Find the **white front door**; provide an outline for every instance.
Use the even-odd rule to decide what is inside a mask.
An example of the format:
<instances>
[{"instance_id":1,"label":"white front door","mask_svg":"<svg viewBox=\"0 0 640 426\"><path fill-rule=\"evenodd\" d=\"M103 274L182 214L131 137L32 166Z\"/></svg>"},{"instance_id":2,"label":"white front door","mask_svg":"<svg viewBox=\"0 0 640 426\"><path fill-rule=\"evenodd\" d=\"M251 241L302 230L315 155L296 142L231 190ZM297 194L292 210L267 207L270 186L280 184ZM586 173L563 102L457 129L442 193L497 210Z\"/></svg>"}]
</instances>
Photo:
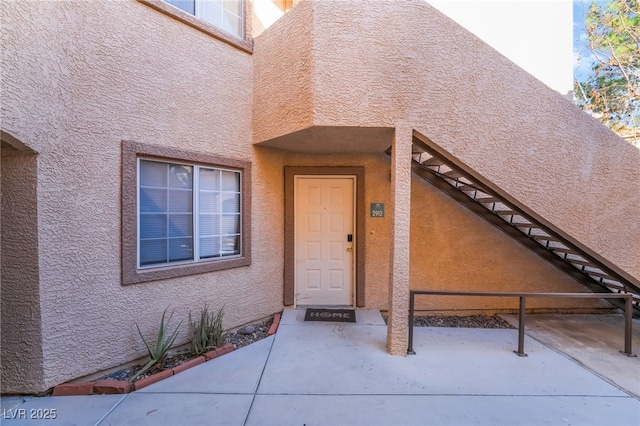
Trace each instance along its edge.
<instances>
[{"instance_id":1,"label":"white front door","mask_svg":"<svg viewBox=\"0 0 640 426\"><path fill-rule=\"evenodd\" d=\"M353 306L354 262L355 256L354 209L355 177L317 176L295 176L295 305L344 305Z\"/></svg>"}]
</instances>

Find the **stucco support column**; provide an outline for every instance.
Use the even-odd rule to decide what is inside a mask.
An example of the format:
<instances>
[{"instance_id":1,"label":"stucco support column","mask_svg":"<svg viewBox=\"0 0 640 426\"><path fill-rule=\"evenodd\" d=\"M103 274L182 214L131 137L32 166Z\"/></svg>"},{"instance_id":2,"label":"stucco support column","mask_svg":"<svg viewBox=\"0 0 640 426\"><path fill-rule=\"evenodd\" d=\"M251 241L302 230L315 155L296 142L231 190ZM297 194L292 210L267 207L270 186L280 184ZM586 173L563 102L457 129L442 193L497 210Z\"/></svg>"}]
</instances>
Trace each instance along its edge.
<instances>
[{"instance_id":1,"label":"stucco support column","mask_svg":"<svg viewBox=\"0 0 640 426\"><path fill-rule=\"evenodd\" d=\"M387 342L387 351L393 355L406 355L408 340L408 312L409 290L409 256L411 173L412 128L408 126L397 126L391 155L391 239L389 304Z\"/></svg>"}]
</instances>

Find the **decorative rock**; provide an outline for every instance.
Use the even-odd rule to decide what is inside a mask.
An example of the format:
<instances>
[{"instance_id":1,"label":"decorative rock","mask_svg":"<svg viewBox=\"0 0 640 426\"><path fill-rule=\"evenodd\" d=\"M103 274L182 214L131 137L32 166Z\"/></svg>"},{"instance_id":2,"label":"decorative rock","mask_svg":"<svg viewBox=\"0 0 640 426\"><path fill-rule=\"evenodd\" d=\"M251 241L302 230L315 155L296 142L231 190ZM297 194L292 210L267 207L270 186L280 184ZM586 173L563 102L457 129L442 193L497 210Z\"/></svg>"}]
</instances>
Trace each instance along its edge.
<instances>
[{"instance_id":1,"label":"decorative rock","mask_svg":"<svg viewBox=\"0 0 640 426\"><path fill-rule=\"evenodd\" d=\"M241 328L237 331L239 334L248 335L255 333L257 330L255 326L251 325L247 325Z\"/></svg>"},{"instance_id":2,"label":"decorative rock","mask_svg":"<svg viewBox=\"0 0 640 426\"><path fill-rule=\"evenodd\" d=\"M477 328L500 329L514 329L508 322L497 316L479 315L471 315L469 316L414 316L414 327L442 327L465 328ZM386 323L388 321L387 314L383 314L383 317Z\"/></svg>"}]
</instances>

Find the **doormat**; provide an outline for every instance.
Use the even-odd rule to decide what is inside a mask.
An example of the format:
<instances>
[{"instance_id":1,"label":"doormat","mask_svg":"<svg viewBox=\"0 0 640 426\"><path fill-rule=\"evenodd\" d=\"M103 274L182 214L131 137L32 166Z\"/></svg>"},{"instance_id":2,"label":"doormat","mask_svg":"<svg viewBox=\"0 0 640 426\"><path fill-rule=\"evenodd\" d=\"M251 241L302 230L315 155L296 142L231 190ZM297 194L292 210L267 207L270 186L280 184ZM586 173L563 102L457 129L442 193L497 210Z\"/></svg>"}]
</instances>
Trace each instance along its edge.
<instances>
[{"instance_id":1,"label":"doormat","mask_svg":"<svg viewBox=\"0 0 640 426\"><path fill-rule=\"evenodd\" d=\"M307 308L306 311L304 321L319 321L342 322L356 322L356 317L355 310L351 309L315 309Z\"/></svg>"}]
</instances>

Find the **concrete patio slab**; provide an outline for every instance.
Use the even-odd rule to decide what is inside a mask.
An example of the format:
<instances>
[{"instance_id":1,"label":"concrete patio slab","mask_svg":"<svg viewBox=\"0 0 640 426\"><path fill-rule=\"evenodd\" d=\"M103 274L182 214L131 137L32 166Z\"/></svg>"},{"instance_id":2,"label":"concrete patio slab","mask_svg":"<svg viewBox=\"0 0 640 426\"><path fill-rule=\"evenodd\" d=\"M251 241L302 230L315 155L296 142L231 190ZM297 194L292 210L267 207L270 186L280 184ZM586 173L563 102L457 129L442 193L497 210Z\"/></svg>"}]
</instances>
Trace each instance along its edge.
<instances>
[{"instance_id":1,"label":"concrete patio slab","mask_svg":"<svg viewBox=\"0 0 640 426\"><path fill-rule=\"evenodd\" d=\"M0 409L5 410L13 409L22 404L33 397L29 396L4 396L0 398Z\"/></svg>"},{"instance_id":2,"label":"concrete patio slab","mask_svg":"<svg viewBox=\"0 0 640 426\"><path fill-rule=\"evenodd\" d=\"M638 425L638 402L629 398L613 397L606 398L596 397L539 396L533 397L495 396L399 395L257 395L246 425L301 425L305 424L386 426L391 425L510 425L592 425L596 426L611 425Z\"/></svg>"},{"instance_id":3,"label":"concrete patio slab","mask_svg":"<svg viewBox=\"0 0 640 426\"><path fill-rule=\"evenodd\" d=\"M251 345L250 350L240 349L182 372L176 375L144 388L135 393L178 393L182 392L193 393L253 394L256 390L271 348L275 336L270 336Z\"/></svg>"},{"instance_id":4,"label":"concrete patio slab","mask_svg":"<svg viewBox=\"0 0 640 426\"><path fill-rule=\"evenodd\" d=\"M184 425L194 426L199 425L242 425L248 413L253 399L253 395L202 394L196 393L168 393L158 394L132 393L123 402L100 423L101 426L133 426Z\"/></svg>"},{"instance_id":5,"label":"concrete patio slab","mask_svg":"<svg viewBox=\"0 0 640 426\"><path fill-rule=\"evenodd\" d=\"M620 396L624 393L532 339L525 339L529 357L519 357L512 352L517 345L517 330L490 329L415 328L414 347L418 355L399 357L388 355L385 348L386 326L362 326L338 323L325 323L324 327L299 323L281 326L258 390L258 394L274 394L287 393L317 395L409 394L548 395L593 395Z\"/></svg>"},{"instance_id":6,"label":"concrete patio slab","mask_svg":"<svg viewBox=\"0 0 640 426\"><path fill-rule=\"evenodd\" d=\"M611 315L571 315L549 314L535 314L526 316L525 329L526 334L564 354L605 379L640 398L640 357L636 356L630 357L620 353L624 348L624 318L623 314ZM632 348L634 354L640 354L640 319L632 319ZM517 328L519 318L514 315L501 316Z\"/></svg>"}]
</instances>

